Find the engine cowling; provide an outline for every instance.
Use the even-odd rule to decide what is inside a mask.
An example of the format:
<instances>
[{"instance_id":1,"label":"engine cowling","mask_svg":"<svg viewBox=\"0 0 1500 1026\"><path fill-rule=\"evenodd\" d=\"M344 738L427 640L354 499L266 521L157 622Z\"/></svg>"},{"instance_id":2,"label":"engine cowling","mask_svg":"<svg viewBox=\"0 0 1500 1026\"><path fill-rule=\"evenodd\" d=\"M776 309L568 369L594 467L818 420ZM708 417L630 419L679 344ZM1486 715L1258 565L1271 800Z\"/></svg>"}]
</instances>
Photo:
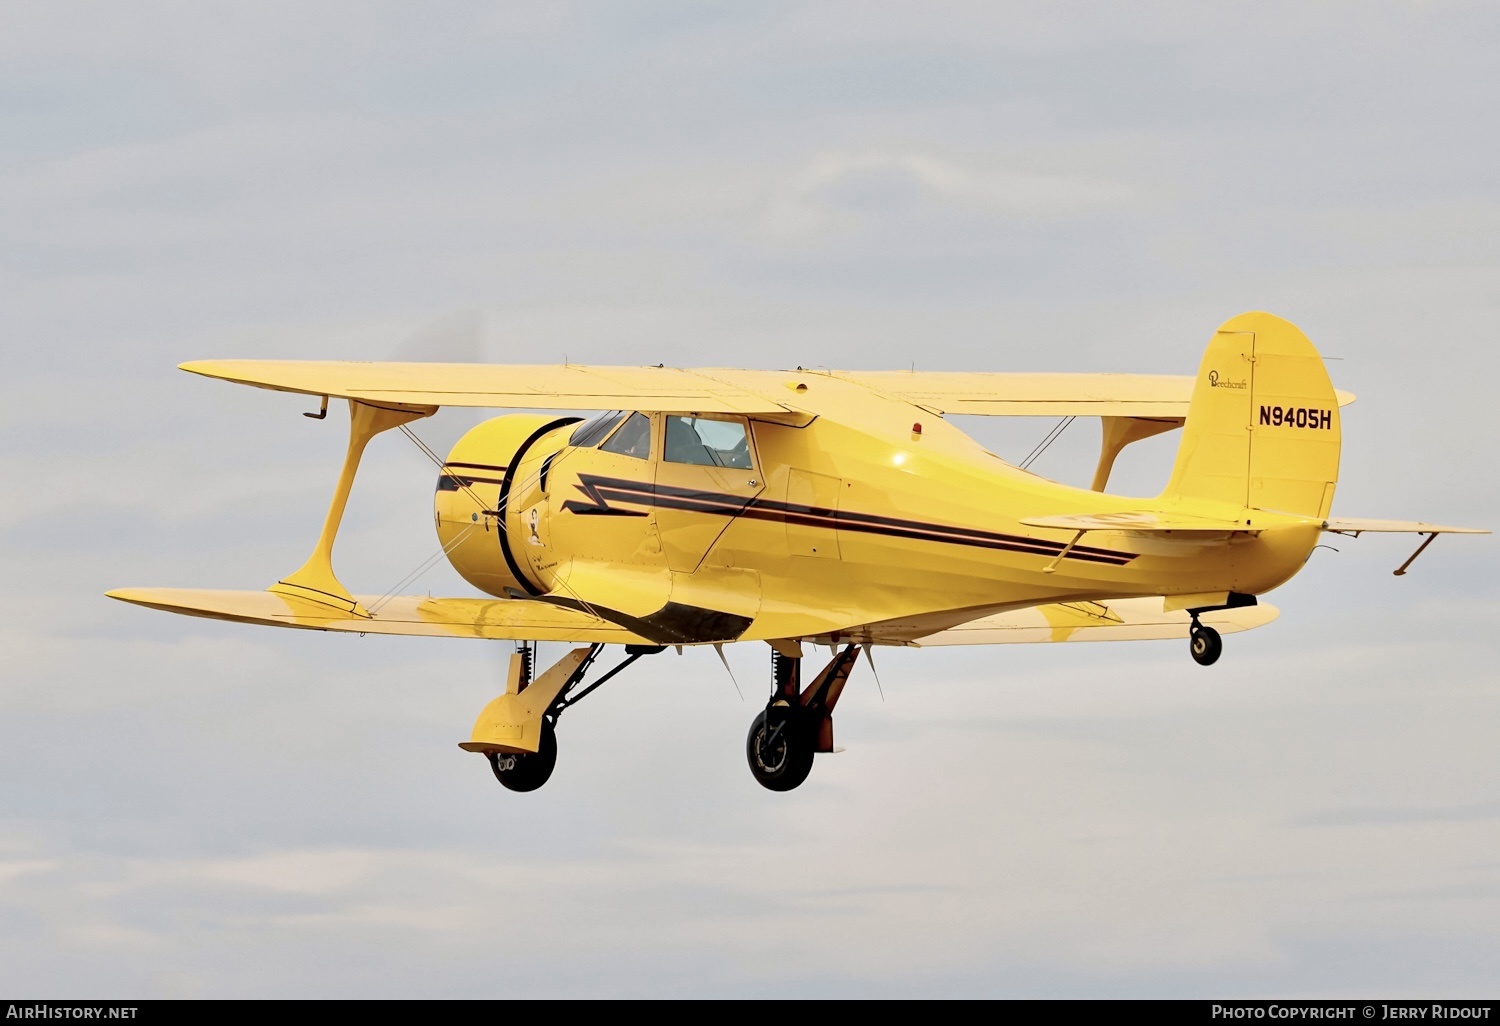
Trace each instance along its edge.
<instances>
[{"instance_id":1,"label":"engine cowling","mask_svg":"<svg viewBox=\"0 0 1500 1026\"><path fill-rule=\"evenodd\" d=\"M450 451L438 480L434 503L437 534L451 565L467 582L487 593L505 598L511 590L534 594L547 583L534 581L526 572L526 554L512 551L507 540L528 538L521 502L532 489L541 462L561 448L577 418L535 414L508 414L482 422L462 436ZM503 525L496 511L503 511Z\"/></svg>"}]
</instances>

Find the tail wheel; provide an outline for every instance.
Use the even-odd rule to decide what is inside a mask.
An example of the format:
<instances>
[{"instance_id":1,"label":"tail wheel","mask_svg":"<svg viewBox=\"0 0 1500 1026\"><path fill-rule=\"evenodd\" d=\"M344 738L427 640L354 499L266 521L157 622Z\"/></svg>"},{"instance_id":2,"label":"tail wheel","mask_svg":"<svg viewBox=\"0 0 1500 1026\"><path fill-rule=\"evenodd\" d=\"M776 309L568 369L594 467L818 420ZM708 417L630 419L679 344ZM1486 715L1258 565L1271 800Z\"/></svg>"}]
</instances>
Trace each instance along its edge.
<instances>
[{"instance_id":1,"label":"tail wheel","mask_svg":"<svg viewBox=\"0 0 1500 1026\"><path fill-rule=\"evenodd\" d=\"M557 758L557 746L554 728L550 721L543 717L541 724L540 748L535 753L505 754L490 753L488 757L495 776L502 785L511 791L528 792L540 788L546 783L553 771Z\"/></svg>"},{"instance_id":2,"label":"tail wheel","mask_svg":"<svg viewBox=\"0 0 1500 1026\"><path fill-rule=\"evenodd\" d=\"M813 740L797 710L789 706L773 706L757 716L751 725L747 739L747 757L752 774L763 787L775 791L789 791L800 785L810 773L814 754Z\"/></svg>"},{"instance_id":3,"label":"tail wheel","mask_svg":"<svg viewBox=\"0 0 1500 1026\"><path fill-rule=\"evenodd\" d=\"M1201 665L1207 666L1212 664L1221 656L1223 644L1220 634L1212 627L1196 624L1190 633L1190 649L1193 659Z\"/></svg>"}]
</instances>

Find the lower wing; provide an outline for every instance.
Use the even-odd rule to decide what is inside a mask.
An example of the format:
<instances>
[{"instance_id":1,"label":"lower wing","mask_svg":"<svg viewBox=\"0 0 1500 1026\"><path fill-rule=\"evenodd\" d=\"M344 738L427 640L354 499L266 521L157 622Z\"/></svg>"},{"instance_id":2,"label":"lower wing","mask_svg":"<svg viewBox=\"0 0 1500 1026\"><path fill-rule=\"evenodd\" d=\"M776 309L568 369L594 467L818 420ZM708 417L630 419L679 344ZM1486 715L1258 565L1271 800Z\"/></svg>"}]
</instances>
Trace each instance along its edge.
<instances>
[{"instance_id":1,"label":"lower wing","mask_svg":"<svg viewBox=\"0 0 1500 1026\"><path fill-rule=\"evenodd\" d=\"M171 612L237 622L318 630L397 635L616 644L651 644L631 631L583 611L522 599L433 598L421 596L355 596L373 615L367 618L343 612L330 606L272 592L151 588L108 591L111 598Z\"/></svg>"},{"instance_id":2,"label":"lower wing","mask_svg":"<svg viewBox=\"0 0 1500 1026\"><path fill-rule=\"evenodd\" d=\"M108 597L169 612L250 624L366 634L643 645L657 643L624 627L584 611L527 599L500 599L355 596L373 615L366 619L325 605L267 591L244 591L152 588L110 590ZM942 631L914 637L910 631L862 631L877 644L940 646L1072 641L1113 641L1188 638L1190 618L1186 611L1164 612L1160 596L1097 602L1052 603L983 617ZM1279 614L1275 606L1261 605L1202 613L1199 619L1225 635L1267 624Z\"/></svg>"},{"instance_id":3,"label":"lower wing","mask_svg":"<svg viewBox=\"0 0 1500 1026\"><path fill-rule=\"evenodd\" d=\"M914 644L921 647L1076 641L1108 641L1188 639L1192 619L1186 610L1164 612L1161 596L1094 602L1053 603L988 616L914 640ZM1236 633L1264 625L1280 615L1276 607L1265 604L1200 613L1200 622L1216 629L1221 634Z\"/></svg>"}]
</instances>

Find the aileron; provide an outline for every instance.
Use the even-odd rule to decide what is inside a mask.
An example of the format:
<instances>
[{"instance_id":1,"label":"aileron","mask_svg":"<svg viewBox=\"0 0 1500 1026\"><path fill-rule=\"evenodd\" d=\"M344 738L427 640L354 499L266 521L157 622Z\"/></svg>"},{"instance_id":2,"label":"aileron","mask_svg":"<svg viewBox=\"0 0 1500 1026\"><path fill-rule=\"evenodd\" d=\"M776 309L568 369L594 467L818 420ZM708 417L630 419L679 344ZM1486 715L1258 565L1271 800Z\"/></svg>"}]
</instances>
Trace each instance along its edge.
<instances>
[{"instance_id":1,"label":"aileron","mask_svg":"<svg viewBox=\"0 0 1500 1026\"><path fill-rule=\"evenodd\" d=\"M313 361L212 360L183 363L180 369L209 377L268 389L408 407L446 406L574 410L636 409L710 413L785 414L788 407L752 392L690 371L663 367L604 367L467 364L382 363Z\"/></svg>"}]
</instances>

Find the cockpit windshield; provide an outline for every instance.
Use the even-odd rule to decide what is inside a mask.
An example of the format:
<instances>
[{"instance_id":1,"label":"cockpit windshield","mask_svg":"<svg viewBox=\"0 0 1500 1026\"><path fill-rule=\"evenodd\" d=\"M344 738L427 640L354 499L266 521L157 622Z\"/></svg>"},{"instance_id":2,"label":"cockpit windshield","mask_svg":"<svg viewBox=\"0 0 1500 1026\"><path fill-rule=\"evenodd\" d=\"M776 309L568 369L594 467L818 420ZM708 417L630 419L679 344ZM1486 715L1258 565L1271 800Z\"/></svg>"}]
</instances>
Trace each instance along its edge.
<instances>
[{"instance_id":1,"label":"cockpit windshield","mask_svg":"<svg viewBox=\"0 0 1500 1026\"><path fill-rule=\"evenodd\" d=\"M573 446L586 447L594 445L614 427L624 415L624 411L609 411L599 413L580 424L569 437L569 444Z\"/></svg>"},{"instance_id":2,"label":"cockpit windshield","mask_svg":"<svg viewBox=\"0 0 1500 1026\"><path fill-rule=\"evenodd\" d=\"M600 447L601 451L616 453L649 460L651 447L651 420L643 414L638 412L632 414L625 422L623 426Z\"/></svg>"}]
</instances>

